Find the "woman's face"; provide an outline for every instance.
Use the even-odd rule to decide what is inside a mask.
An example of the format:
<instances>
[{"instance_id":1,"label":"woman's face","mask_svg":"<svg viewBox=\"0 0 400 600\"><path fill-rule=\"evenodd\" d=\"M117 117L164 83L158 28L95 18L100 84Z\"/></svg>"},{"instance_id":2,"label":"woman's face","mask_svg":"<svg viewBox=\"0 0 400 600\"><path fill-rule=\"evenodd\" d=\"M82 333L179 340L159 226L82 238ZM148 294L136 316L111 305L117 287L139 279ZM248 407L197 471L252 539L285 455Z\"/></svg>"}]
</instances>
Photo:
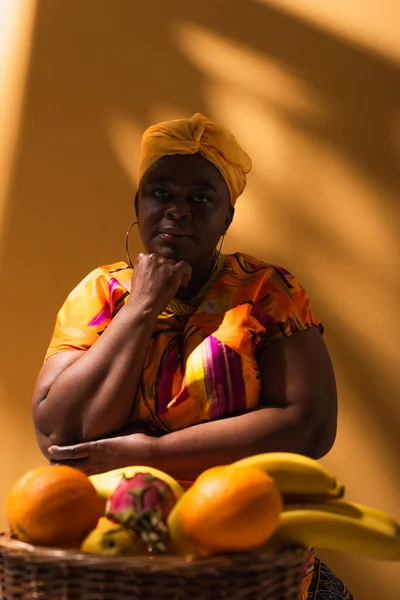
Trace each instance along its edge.
<instances>
[{"instance_id":1,"label":"woman's face","mask_svg":"<svg viewBox=\"0 0 400 600\"><path fill-rule=\"evenodd\" d=\"M139 188L137 199L137 212L141 239L147 252L156 253L166 258L178 261L185 260L195 268L197 264L204 266L204 261L210 260L220 238L229 226L233 218L234 210L230 203L230 196L228 188L223 178L215 166L200 155L176 155L163 157L145 173Z\"/></svg>"}]
</instances>

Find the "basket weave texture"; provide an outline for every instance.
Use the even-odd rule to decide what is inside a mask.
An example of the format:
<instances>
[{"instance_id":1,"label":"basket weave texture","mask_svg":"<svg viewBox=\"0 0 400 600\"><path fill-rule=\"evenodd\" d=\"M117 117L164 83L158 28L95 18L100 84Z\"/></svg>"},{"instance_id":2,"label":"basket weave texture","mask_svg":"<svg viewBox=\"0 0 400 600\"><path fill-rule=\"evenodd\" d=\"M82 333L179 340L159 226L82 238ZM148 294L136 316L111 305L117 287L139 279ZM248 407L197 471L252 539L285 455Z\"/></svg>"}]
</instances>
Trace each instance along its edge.
<instances>
[{"instance_id":1,"label":"basket weave texture","mask_svg":"<svg viewBox=\"0 0 400 600\"><path fill-rule=\"evenodd\" d=\"M140 557L107 557L84 554L74 551L35 547L12 539L3 534L0 538L0 600L187 600L299 600L300 586L308 551L302 548L292 549L279 553L251 552L188 560L172 556Z\"/></svg>"}]
</instances>

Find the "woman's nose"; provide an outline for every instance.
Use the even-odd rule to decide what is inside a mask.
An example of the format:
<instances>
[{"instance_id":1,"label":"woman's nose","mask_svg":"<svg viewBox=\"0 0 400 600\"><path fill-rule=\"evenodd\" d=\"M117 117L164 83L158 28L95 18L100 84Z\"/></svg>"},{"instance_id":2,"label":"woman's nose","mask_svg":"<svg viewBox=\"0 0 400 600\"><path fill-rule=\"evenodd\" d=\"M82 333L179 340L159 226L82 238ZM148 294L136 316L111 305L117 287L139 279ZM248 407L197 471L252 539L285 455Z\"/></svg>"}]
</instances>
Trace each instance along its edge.
<instances>
[{"instance_id":1,"label":"woman's nose","mask_svg":"<svg viewBox=\"0 0 400 600\"><path fill-rule=\"evenodd\" d=\"M175 198L173 202L166 208L165 213L166 218L173 220L178 220L187 219L191 218L191 212L189 204L183 199L179 199Z\"/></svg>"}]
</instances>

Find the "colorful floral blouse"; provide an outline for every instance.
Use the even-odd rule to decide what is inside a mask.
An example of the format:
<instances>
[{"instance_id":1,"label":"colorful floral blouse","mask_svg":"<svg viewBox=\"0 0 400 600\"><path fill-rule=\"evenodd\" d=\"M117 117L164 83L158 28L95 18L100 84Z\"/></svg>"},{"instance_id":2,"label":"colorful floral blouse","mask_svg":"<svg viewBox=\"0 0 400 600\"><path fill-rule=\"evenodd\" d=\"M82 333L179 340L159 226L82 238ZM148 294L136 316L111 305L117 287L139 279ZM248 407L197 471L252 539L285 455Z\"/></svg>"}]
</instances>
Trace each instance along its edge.
<instances>
[{"instance_id":1,"label":"colorful floral blouse","mask_svg":"<svg viewBox=\"0 0 400 600\"><path fill-rule=\"evenodd\" d=\"M167 308L157 319L148 354L134 403L132 419L150 424L161 432L176 430L207 420L213 420L256 407L259 401L261 385L257 356L265 346L300 331L317 325L322 332L322 326L312 313L309 299L299 282L285 269L268 264L244 254L225 255L224 268L194 314L175 314ZM58 314L54 333L46 358L58 352L73 349L87 350L94 344L129 297L132 271L124 262L98 268L89 274L70 294Z\"/></svg>"}]
</instances>

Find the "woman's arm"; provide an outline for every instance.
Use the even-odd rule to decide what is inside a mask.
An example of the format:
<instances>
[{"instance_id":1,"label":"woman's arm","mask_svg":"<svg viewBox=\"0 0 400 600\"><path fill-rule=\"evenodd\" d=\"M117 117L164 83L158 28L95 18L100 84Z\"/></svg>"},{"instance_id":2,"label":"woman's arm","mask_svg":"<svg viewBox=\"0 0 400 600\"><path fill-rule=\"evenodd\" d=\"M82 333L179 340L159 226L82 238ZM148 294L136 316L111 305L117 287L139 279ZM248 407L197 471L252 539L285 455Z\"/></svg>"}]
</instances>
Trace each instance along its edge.
<instances>
[{"instance_id":1,"label":"woman's arm","mask_svg":"<svg viewBox=\"0 0 400 600\"><path fill-rule=\"evenodd\" d=\"M43 366L36 385L33 400L33 416L39 444L46 455L48 442L61 445L74 443L106 437L125 427L129 420L137 387L157 317L175 294L184 277L190 277L190 267L184 262L176 263L154 255L139 255L132 279L132 292L126 305L122 307L98 340L87 351L75 350L60 352L49 358Z\"/></svg>"},{"instance_id":2,"label":"woman's arm","mask_svg":"<svg viewBox=\"0 0 400 600\"><path fill-rule=\"evenodd\" d=\"M133 303L124 305L96 343L87 351L66 351L55 354L47 360L42 369L37 382L33 399L33 411L35 426L38 431L56 444L66 444L103 437L121 428L128 422L137 385L146 355L156 318L151 311Z\"/></svg>"},{"instance_id":3,"label":"woman's arm","mask_svg":"<svg viewBox=\"0 0 400 600\"><path fill-rule=\"evenodd\" d=\"M158 439L135 434L59 450L52 455L55 460L77 459L75 465L89 472L112 469L113 465L122 467L134 464L145 464L161 469L182 480L194 480L204 469L221 464L227 464L244 457L260 453L274 451L296 452L319 458L328 452L335 440L337 408L335 379L330 359L324 343L317 328L312 328L287 338L266 348L259 359L263 385L262 390L263 406L244 414L220 420L207 422L168 434Z\"/></svg>"},{"instance_id":4,"label":"woman's arm","mask_svg":"<svg viewBox=\"0 0 400 600\"><path fill-rule=\"evenodd\" d=\"M152 465L166 471L178 478L191 480L206 468L219 464L226 464L246 456L273 451L295 452L319 458L327 453L333 445L336 434L337 402L335 379L328 352L318 329L313 327L284 339L265 348L258 360L262 377L262 406L257 410L218 421L207 422L174 432L152 442Z\"/></svg>"},{"instance_id":5,"label":"woman's arm","mask_svg":"<svg viewBox=\"0 0 400 600\"><path fill-rule=\"evenodd\" d=\"M325 345L317 328L312 328L296 334L265 348L259 360L263 384L262 391L263 407L245 414L217 421L208 422L166 435L153 443L153 465L179 478L191 480L207 467L228 463L250 455L273 451L293 452L319 458L329 451L335 439L337 411L336 388L332 365Z\"/></svg>"}]
</instances>

